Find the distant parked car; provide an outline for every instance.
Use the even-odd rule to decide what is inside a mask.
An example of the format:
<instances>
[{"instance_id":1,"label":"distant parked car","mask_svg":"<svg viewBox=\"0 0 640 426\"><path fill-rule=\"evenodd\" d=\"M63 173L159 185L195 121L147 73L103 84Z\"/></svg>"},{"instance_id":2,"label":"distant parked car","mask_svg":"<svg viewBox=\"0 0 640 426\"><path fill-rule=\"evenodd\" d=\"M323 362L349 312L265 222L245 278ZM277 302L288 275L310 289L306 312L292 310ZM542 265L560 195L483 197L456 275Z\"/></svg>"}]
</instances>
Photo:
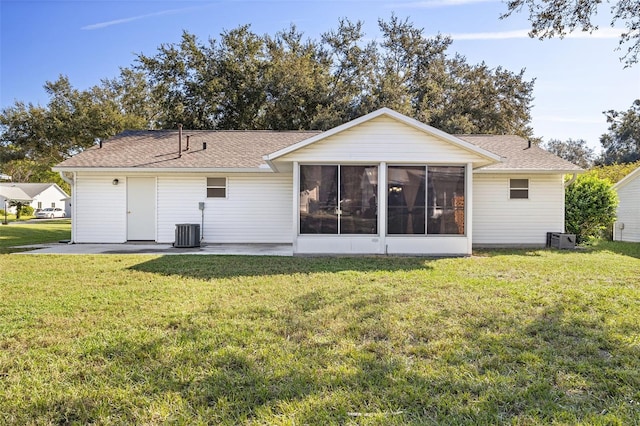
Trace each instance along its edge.
<instances>
[{"instance_id":1,"label":"distant parked car","mask_svg":"<svg viewBox=\"0 0 640 426\"><path fill-rule=\"evenodd\" d=\"M60 208L45 208L35 213L35 217L38 218L63 218L66 216L65 211Z\"/></svg>"}]
</instances>

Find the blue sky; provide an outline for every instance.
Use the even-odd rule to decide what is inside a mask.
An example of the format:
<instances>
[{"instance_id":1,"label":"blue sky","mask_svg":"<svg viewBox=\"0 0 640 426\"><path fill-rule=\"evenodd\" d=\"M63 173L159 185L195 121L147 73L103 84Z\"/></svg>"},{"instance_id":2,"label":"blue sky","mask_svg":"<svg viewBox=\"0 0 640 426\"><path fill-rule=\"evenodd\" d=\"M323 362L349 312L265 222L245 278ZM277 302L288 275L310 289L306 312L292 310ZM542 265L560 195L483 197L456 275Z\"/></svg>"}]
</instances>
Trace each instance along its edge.
<instances>
[{"instance_id":1,"label":"blue sky","mask_svg":"<svg viewBox=\"0 0 640 426\"><path fill-rule=\"evenodd\" d=\"M491 67L501 66L515 73L524 68L526 79L536 79L532 114L534 134L545 139L585 139L598 153L600 149L599 138L608 128L602 110L627 110L634 99L640 98L640 64L624 70L617 47L619 30L610 28L604 15L600 31L592 35L579 33L564 39L540 40L527 38L529 24L525 15L517 15L505 20L498 19L507 8L502 2L490 0L428 0L424 1L362 0L264 0L260 1L226 0L213 1L97 0L0 0L0 108L11 106L16 100L44 104L48 99L42 87L45 81L54 80L61 74L67 75L75 87L83 89L99 83L100 79L116 77L119 67L132 65L136 53L152 55L160 44L178 42L183 29L195 34L203 41L218 37L221 31L250 23L254 32L273 34L293 23L310 38L318 38L320 34L336 27L340 17L364 21L367 39L379 39L377 18L388 19L393 12L401 18L408 18L428 35L440 33L452 35L454 42L449 51L463 54L471 64L484 61Z\"/></svg>"}]
</instances>

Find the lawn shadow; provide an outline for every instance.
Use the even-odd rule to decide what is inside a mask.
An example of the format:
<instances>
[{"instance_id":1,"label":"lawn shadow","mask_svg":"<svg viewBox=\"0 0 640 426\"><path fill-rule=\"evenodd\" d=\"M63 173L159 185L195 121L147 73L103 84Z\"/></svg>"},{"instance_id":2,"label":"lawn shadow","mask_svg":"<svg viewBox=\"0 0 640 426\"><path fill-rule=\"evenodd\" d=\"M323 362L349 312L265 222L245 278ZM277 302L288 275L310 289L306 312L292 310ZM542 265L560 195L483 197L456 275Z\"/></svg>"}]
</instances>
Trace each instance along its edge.
<instances>
[{"instance_id":1,"label":"lawn shadow","mask_svg":"<svg viewBox=\"0 0 640 426\"><path fill-rule=\"evenodd\" d=\"M596 244L588 248L590 250L603 252L607 251L615 253L621 255L635 258L640 260L640 242L636 242L606 241L601 241Z\"/></svg>"},{"instance_id":2,"label":"lawn shadow","mask_svg":"<svg viewBox=\"0 0 640 426\"><path fill-rule=\"evenodd\" d=\"M280 275L324 273L332 273L344 271L370 272L427 270L432 269L431 263L434 259L403 257L291 257L248 256L216 256L184 255L182 256L163 256L132 266L132 270L171 276L175 275L183 277L208 280L238 277L254 277Z\"/></svg>"},{"instance_id":3,"label":"lawn shadow","mask_svg":"<svg viewBox=\"0 0 640 426\"><path fill-rule=\"evenodd\" d=\"M604 416L610 412L632 420L637 398L639 362L633 346L619 339L620 334L639 335L638 325L630 318L627 324L607 324L603 315L583 315L589 308L588 300L570 305L550 302L528 321L514 321L513 317L485 305L461 306L443 317L432 317L432 321L444 320L455 329L441 327L420 329L426 321L417 311L407 328L397 328L398 293L375 287L366 292L344 290L340 295L313 289L285 299L274 310L253 311L261 305L237 308L218 317L205 309L157 319L143 327L101 331L77 343L81 367L65 376L66 384L114 382L118 386L90 387L72 395L61 392L54 397L25 408L54 424L81 423L102 423L111 417L126 422L155 423L262 424L279 419L286 424L551 424L608 423ZM328 270L314 263L328 259L302 259L308 272ZM345 270L346 263L329 264L336 270ZM166 413L167 417L145 418L150 413ZM285 269L285 261L273 268L278 271ZM417 259L401 259L411 266Z\"/></svg>"},{"instance_id":4,"label":"lawn shadow","mask_svg":"<svg viewBox=\"0 0 640 426\"><path fill-rule=\"evenodd\" d=\"M573 249L539 248L488 248L474 249L473 255L480 257L492 257L513 255L516 256L541 257L543 252L551 252L555 254L565 255L586 254L591 254L605 252L609 252L638 259L640 259L640 243L623 242L613 241L599 241L591 245L577 246Z\"/></svg>"}]
</instances>

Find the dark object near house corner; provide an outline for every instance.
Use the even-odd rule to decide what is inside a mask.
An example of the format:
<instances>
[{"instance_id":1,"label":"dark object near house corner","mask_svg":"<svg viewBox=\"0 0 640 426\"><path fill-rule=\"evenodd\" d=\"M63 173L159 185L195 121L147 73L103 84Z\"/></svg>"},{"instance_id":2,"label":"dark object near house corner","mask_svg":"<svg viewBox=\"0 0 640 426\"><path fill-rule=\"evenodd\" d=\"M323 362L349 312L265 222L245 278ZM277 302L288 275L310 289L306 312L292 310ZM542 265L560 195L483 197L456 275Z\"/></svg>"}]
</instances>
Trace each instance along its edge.
<instances>
[{"instance_id":1,"label":"dark object near house corner","mask_svg":"<svg viewBox=\"0 0 640 426\"><path fill-rule=\"evenodd\" d=\"M175 235L175 241L173 246L177 248L183 248L200 247L200 224L176 224Z\"/></svg>"},{"instance_id":2,"label":"dark object near house corner","mask_svg":"<svg viewBox=\"0 0 640 426\"><path fill-rule=\"evenodd\" d=\"M576 239L575 234L571 234L552 232L547 232L547 247L555 248L560 249L575 249Z\"/></svg>"}]
</instances>

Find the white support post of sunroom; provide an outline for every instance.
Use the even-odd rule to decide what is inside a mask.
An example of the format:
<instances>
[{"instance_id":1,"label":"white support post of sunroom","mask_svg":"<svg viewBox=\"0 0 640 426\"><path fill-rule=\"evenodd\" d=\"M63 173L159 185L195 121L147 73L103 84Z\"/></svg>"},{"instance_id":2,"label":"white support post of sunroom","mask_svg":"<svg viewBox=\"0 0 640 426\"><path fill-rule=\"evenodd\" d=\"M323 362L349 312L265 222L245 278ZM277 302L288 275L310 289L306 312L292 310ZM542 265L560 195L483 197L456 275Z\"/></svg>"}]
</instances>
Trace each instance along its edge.
<instances>
[{"instance_id":1,"label":"white support post of sunroom","mask_svg":"<svg viewBox=\"0 0 640 426\"><path fill-rule=\"evenodd\" d=\"M378 188L377 203L378 225L378 232L380 244L379 253L382 254L386 254L387 252L386 238L387 230L387 184L386 186L387 178L387 166L386 162L380 162L378 169Z\"/></svg>"},{"instance_id":2,"label":"white support post of sunroom","mask_svg":"<svg viewBox=\"0 0 640 426\"><path fill-rule=\"evenodd\" d=\"M300 177L299 164L296 160L293 163L293 183L292 188L293 192L292 197L293 202L292 205L292 243L293 253L297 253L298 249L299 224L300 222L299 216L300 200Z\"/></svg>"},{"instance_id":3,"label":"white support post of sunroom","mask_svg":"<svg viewBox=\"0 0 640 426\"><path fill-rule=\"evenodd\" d=\"M465 231L465 235L467 239L467 254L472 255L472 237L473 233L472 231L473 225L472 221L473 215L472 207L473 203L473 163L467 163L465 173L465 198L464 203Z\"/></svg>"}]
</instances>

